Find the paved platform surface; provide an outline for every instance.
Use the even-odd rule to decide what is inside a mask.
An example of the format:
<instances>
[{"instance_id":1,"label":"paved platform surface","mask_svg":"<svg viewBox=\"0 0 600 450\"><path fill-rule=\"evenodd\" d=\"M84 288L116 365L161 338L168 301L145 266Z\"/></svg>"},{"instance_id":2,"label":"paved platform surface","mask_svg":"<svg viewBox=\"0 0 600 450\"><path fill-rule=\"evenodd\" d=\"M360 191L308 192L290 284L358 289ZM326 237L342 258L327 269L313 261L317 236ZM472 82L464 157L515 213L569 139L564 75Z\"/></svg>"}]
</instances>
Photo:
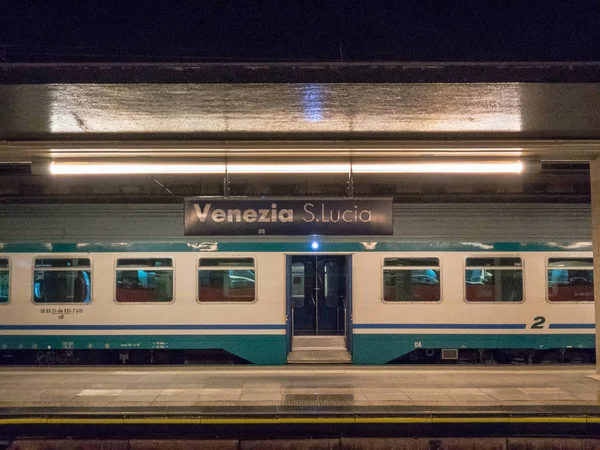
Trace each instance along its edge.
<instances>
[{"instance_id":1,"label":"paved platform surface","mask_svg":"<svg viewBox=\"0 0 600 450\"><path fill-rule=\"evenodd\" d=\"M279 437L301 438L384 437L544 436L599 437L600 433L600 381L591 378L596 368L589 366L538 367L462 366L413 367L293 366L267 367L230 366L183 366L74 368L0 368L0 438L8 440L24 437L71 438L119 437L127 439L164 437L253 439Z\"/></svg>"},{"instance_id":2,"label":"paved platform surface","mask_svg":"<svg viewBox=\"0 0 600 450\"><path fill-rule=\"evenodd\" d=\"M528 366L518 367L484 366L389 367L369 368L333 366L325 367L310 366L260 367L234 366L217 367L209 366L47 368L0 368L0 407L5 413L44 408L67 412L84 408L88 411L129 410L137 411L170 410L201 411L209 407L211 411L261 412L283 410L288 412L333 411L421 411L428 410L451 411L487 410L506 411L547 411L549 407L560 407L561 411L600 412L600 382L590 378L596 372L592 366Z\"/></svg>"}]
</instances>

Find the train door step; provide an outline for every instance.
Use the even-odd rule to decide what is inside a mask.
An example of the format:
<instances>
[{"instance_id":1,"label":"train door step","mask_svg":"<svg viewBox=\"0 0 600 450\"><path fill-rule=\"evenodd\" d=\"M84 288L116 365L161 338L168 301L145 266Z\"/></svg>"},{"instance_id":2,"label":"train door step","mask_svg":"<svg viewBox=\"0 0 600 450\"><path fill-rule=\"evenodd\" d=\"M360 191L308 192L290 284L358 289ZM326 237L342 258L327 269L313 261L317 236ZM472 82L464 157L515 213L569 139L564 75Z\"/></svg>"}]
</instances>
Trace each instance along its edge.
<instances>
[{"instance_id":1,"label":"train door step","mask_svg":"<svg viewBox=\"0 0 600 450\"><path fill-rule=\"evenodd\" d=\"M343 336L301 336L299 337L294 337L292 341L292 351L288 355L287 362L298 364L346 364L351 363L351 354L347 351L345 341Z\"/></svg>"}]
</instances>

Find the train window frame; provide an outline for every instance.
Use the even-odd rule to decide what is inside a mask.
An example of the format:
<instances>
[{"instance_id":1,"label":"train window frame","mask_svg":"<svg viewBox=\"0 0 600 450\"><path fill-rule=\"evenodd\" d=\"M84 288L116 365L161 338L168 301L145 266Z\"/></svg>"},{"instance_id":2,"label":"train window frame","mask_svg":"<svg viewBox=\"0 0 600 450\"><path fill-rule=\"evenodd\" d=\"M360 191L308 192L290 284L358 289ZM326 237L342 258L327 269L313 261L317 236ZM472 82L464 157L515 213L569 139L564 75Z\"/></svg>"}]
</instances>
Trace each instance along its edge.
<instances>
[{"instance_id":1,"label":"train window frame","mask_svg":"<svg viewBox=\"0 0 600 450\"><path fill-rule=\"evenodd\" d=\"M57 257L55 254L35 255L31 260L31 301L35 306L44 305L77 305L82 307L90 305L94 302L94 268L93 270L94 262L90 254L79 255L67 254L61 254ZM36 268L35 263L36 259L89 259L90 263L89 267L90 275L90 299L88 303L82 302L75 303L73 302L57 302L41 303L35 301L35 276ZM59 271L56 269L49 269L52 271Z\"/></svg>"},{"instance_id":2,"label":"train window frame","mask_svg":"<svg viewBox=\"0 0 600 450\"><path fill-rule=\"evenodd\" d=\"M7 256L0 255L0 259L6 259L8 264L7 268L0 268L0 271L4 272L8 272L8 298L6 302L0 303L0 306L7 305L11 303L12 295L12 275L11 270L12 264L11 257Z\"/></svg>"},{"instance_id":3,"label":"train window frame","mask_svg":"<svg viewBox=\"0 0 600 450\"><path fill-rule=\"evenodd\" d=\"M436 305L442 303L444 299L443 278L443 259L440 255L428 256L418 255L420 256L404 255L389 255L387 256L383 256L380 262L381 280L381 287L380 298L382 303L394 305L407 305L411 304L426 305ZM417 301L413 300L409 301L386 301L385 298L384 271L386 270L385 261L387 259L393 259L391 258L422 259L438 259L438 266L440 274L440 299L437 301ZM423 269L430 268L430 266L397 266L398 270L402 270L401 267L405 270L409 270L417 267Z\"/></svg>"},{"instance_id":4,"label":"train window frame","mask_svg":"<svg viewBox=\"0 0 600 450\"><path fill-rule=\"evenodd\" d=\"M462 277L463 302L470 305L497 305L519 305L524 303L527 299L526 262L525 264L526 258L522 255L511 253L492 254L487 253L483 254L471 254L467 255L463 258ZM482 259L489 258L519 258L521 262L521 266L511 268L507 266L494 266L507 270L520 270L523 272L522 277L522 301L468 301L466 294L466 273L467 267L473 268L481 266L467 266L467 260L472 258Z\"/></svg>"},{"instance_id":5,"label":"train window frame","mask_svg":"<svg viewBox=\"0 0 600 450\"><path fill-rule=\"evenodd\" d=\"M133 305L165 305L165 306L173 304L176 300L176 259L173 255L157 256L153 255L148 257L142 256L119 257L115 258L113 266L114 270L114 275L113 279L114 283L113 296L113 303L126 306ZM118 302L116 298L117 283L116 282L116 274L119 269L118 262L121 259L170 259L172 264L170 269L159 269L162 270L171 270L173 275L172 279L173 291L173 299L168 302ZM135 266L135 268L140 268L143 266Z\"/></svg>"},{"instance_id":6,"label":"train window frame","mask_svg":"<svg viewBox=\"0 0 600 450\"><path fill-rule=\"evenodd\" d=\"M241 255L221 255L215 256L203 257L196 257L196 270L195 277L196 289L195 293L196 303L202 305L252 305L258 301L258 287L259 283L258 276L258 260L255 256ZM212 302L200 300L200 286L199 282L200 260L210 260L226 259L252 259L253 263L252 268L255 272L254 297L254 301L218 301ZM212 270L230 270L232 266L222 266L224 269L217 269L216 266L204 266Z\"/></svg>"},{"instance_id":7,"label":"train window frame","mask_svg":"<svg viewBox=\"0 0 600 450\"><path fill-rule=\"evenodd\" d=\"M563 254L551 254L546 256L545 261L545 273L545 296L546 302L550 305L562 305L581 304L585 304L589 305L595 303L595 300L571 301L551 301L549 298L549 288L547 280L547 276L549 268L549 260L557 258L572 259L587 259L592 258L592 261L594 256L580 256L582 255L572 256L573 255L566 256ZM593 269L593 261L592 262L592 271Z\"/></svg>"}]
</instances>

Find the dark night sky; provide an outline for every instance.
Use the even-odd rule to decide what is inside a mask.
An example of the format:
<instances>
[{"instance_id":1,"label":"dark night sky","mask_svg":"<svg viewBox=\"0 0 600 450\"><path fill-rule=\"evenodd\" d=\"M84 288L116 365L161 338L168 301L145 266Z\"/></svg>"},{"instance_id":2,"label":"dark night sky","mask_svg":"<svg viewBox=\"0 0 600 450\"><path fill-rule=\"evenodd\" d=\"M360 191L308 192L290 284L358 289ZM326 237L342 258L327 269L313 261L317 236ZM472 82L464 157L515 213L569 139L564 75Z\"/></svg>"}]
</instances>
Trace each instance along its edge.
<instances>
[{"instance_id":1,"label":"dark night sky","mask_svg":"<svg viewBox=\"0 0 600 450\"><path fill-rule=\"evenodd\" d=\"M600 60L600 3L593 1L478 1L345 1L297 2L231 1L137 3L104 1L80 2L0 0L0 62L33 61L106 61L291 60L342 60L455 61L551 61Z\"/></svg>"}]
</instances>

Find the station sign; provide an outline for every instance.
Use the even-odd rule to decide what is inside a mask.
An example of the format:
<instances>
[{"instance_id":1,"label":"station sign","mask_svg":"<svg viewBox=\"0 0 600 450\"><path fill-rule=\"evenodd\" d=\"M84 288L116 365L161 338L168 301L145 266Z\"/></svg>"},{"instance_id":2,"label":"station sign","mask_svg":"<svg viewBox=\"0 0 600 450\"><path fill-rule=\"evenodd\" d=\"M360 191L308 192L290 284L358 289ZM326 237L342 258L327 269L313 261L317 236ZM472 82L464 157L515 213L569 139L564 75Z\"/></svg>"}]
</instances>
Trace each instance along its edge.
<instances>
[{"instance_id":1,"label":"station sign","mask_svg":"<svg viewBox=\"0 0 600 450\"><path fill-rule=\"evenodd\" d=\"M185 199L184 223L185 235L190 236L217 235L393 235L393 198L271 198L249 199L221 199L193 197Z\"/></svg>"}]
</instances>

